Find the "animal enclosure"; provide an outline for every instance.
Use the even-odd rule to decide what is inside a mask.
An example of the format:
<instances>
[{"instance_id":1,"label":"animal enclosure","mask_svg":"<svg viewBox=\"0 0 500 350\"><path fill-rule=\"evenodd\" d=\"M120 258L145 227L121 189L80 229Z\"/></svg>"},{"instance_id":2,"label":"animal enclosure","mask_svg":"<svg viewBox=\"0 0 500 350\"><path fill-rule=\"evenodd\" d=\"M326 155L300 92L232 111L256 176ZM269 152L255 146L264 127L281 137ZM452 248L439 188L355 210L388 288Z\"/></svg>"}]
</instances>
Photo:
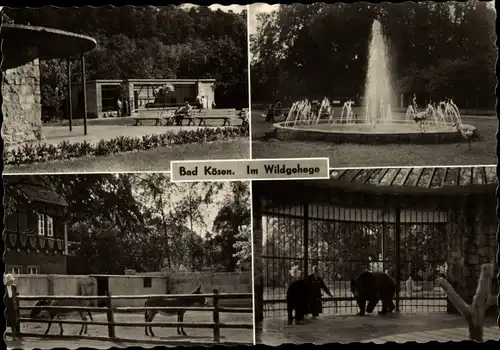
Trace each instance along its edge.
<instances>
[{"instance_id":1,"label":"animal enclosure","mask_svg":"<svg viewBox=\"0 0 500 350\"><path fill-rule=\"evenodd\" d=\"M350 279L363 271L384 271L395 279L397 287L395 299L396 310L406 313L422 313L451 311L446 295L436 282L437 277L446 273L446 263L456 254L470 255L466 248L471 245L471 230L483 235L480 261L494 255L494 211L485 209L484 200L494 196L495 168L470 168L358 169L331 171L332 180L301 182L283 182L276 186L261 182L254 185L254 213L260 217L253 220L261 225L261 236L253 245L261 244L261 276L255 276L261 284L262 317L286 315L286 291L293 279L306 277L316 265L334 298L323 297L324 313L332 315L352 315L358 311L350 289ZM471 208L472 202L465 199L463 190L475 198L476 208ZM466 267L474 274L475 264Z\"/></svg>"},{"instance_id":2,"label":"animal enclosure","mask_svg":"<svg viewBox=\"0 0 500 350\"><path fill-rule=\"evenodd\" d=\"M172 340L167 340L163 337L159 338L144 336L144 327L165 328L183 328L195 330L203 329L212 330L213 334L212 340L208 340L206 335L198 342L205 344L212 342L228 344L235 343L241 344L252 343L253 337L253 324L251 320L252 308L236 307L220 307L220 300L251 299L252 293L220 293L216 290L209 294L196 294L196 297L206 299L207 303L202 306L188 306L182 305L165 307L161 306L119 307L114 305L114 301L122 299L146 299L154 297L181 300L188 300L193 298L194 294L159 295L138 295L76 296L18 296L18 301L28 301L46 300L53 301L60 300L61 302L56 305L43 306L43 310L65 313L74 312L89 312L94 314L94 320L85 319L77 320L39 318L23 317L19 319L20 324L31 323L61 323L69 328L73 325L86 325L89 329L98 327L104 332L98 332L97 336L54 333L45 334L22 332L22 336L27 337L31 336L35 337L66 338L70 339L77 338L112 341L120 341L157 344L196 344L197 341L184 334ZM174 314L180 311L187 313L196 313L197 317L186 322L152 322L143 319L146 310L151 310ZM233 332L233 330L249 330L246 337L242 334L230 339L225 333ZM104 300L103 307L82 306L84 300L89 305L98 300ZM242 323L242 318L226 317L235 314L244 314L249 315L248 320ZM18 306L22 314L24 310L32 310L34 306ZM76 306L75 300L82 300L82 305ZM205 316L206 314L211 314L212 322ZM125 323L124 319L133 319ZM193 338L200 339L201 335ZM134 329L141 329L140 333ZM142 316L142 321L138 318Z\"/></svg>"}]
</instances>

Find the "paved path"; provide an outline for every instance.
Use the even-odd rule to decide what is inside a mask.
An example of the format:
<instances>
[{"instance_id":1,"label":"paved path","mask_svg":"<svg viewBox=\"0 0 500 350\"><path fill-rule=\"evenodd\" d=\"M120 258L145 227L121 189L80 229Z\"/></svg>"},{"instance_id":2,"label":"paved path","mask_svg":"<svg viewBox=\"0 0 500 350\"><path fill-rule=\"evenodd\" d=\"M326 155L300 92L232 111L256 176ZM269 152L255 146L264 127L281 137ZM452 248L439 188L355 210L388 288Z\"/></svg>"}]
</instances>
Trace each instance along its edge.
<instances>
[{"instance_id":1,"label":"paved path","mask_svg":"<svg viewBox=\"0 0 500 350\"><path fill-rule=\"evenodd\" d=\"M402 343L412 341L423 343L431 341L447 342L448 341L458 341L469 340L468 335L468 327L463 327L461 328L449 328L425 331L400 334L396 334L378 338L363 340L362 343L372 342L377 344L381 344L387 342L393 342ZM500 329L496 326L489 326L484 328L484 340L500 340Z\"/></svg>"},{"instance_id":2,"label":"paved path","mask_svg":"<svg viewBox=\"0 0 500 350\"><path fill-rule=\"evenodd\" d=\"M375 314L364 317L354 316L324 316L316 320L308 320L307 324L301 325L287 325L285 317L265 319L262 331L256 334L257 342L272 345L279 345L285 343L310 343L321 344L335 342L345 343L356 342L374 342L379 343L389 341L403 342L407 341L452 340L468 340L468 331L466 327L466 322L463 317L441 313L417 314L407 314L396 313L386 316L379 316ZM485 340L500 338L500 330L496 325L496 318L487 318L485 322L486 327Z\"/></svg>"}]
</instances>

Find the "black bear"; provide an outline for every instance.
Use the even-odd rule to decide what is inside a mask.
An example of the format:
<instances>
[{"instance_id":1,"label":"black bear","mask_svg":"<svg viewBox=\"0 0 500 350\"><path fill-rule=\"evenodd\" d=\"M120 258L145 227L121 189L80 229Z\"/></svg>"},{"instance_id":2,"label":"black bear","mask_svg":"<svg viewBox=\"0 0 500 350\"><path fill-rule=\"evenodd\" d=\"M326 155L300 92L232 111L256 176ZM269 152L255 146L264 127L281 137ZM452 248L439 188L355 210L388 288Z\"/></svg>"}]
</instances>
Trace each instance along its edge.
<instances>
[{"instance_id":1,"label":"black bear","mask_svg":"<svg viewBox=\"0 0 500 350\"><path fill-rule=\"evenodd\" d=\"M382 300L382 309L378 314L386 314L394 311L395 307L393 300L396 289L396 283L389 275L383 272L371 272L365 271L360 274L351 280L351 290L360 310L357 315L364 316L366 311L368 313L372 313L379 300Z\"/></svg>"},{"instance_id":2,"label":"black bear","mask_svg":"<svg viewBox=\"0 0 500 350\"><path fill-rule=\"evenodd\" d=\"M312 282L308 279L301 279L291 283L287 290L287 294L286 298L288 318L288 323L290 326L293 322L294 317L297 325L299 323L305 318L303 317L311 312L310 307L313 297ZM292 315L295 309L295 317Z\"/></svg>"}]
</instances>

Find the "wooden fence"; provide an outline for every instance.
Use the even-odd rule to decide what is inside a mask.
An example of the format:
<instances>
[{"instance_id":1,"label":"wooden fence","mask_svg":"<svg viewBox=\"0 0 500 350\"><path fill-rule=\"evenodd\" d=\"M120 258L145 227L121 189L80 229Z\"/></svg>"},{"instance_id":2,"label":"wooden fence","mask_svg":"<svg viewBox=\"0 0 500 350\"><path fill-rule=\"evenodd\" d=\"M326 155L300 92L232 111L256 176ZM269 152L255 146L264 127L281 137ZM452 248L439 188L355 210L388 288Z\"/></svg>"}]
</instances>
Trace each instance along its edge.
<instances>
[{"instance_id":1,"label":"wooden fence","mask_svg":"<svg viewBox=\"0 0 500 350\"><path fill-rule=\"evenodd\" d=\"M52 295L42 296L17 296L18 310L32 310L35 306L21 306L19 301L60 300L104 300L106 306L102 307L82 306L39 306L43 311L58 310L93 312L102 312L106 314L108 321L72 320L65 320L42 318L33 318L20 317L18 327L20 331L20 323L59 323L66 324L107 326L107 337L51 335L19 332L21 336L56 338L77 338L93 340L119 341L145 343L165 343L165 340L157 341L120 338L116 336L115 327L159 327L174 328L179 327L203 329L213 329L213 343L220 343L221 337L220 333L221 329L254 329L253 323L227 323L220 322L220 313L253 313L253 308L235 307L220 307L220 300L252 299L252 293L221 293L215 288L212 294L189 294L155 295L113 295L109 293L105 296L56 296ZM147 310L166 311L174 312L179 311L204 311L213 313L213 322L196 323L176 322L115 322L114 317L115 313L134 312L143 312ZM188 307L113 307L113 300L122 299L146 299L152 297L161 297L183 299L193 298L193 296L213 299L212 306ZM235 344L243 344L246 342L235 342Z\"/></svg>"}]
</instances>

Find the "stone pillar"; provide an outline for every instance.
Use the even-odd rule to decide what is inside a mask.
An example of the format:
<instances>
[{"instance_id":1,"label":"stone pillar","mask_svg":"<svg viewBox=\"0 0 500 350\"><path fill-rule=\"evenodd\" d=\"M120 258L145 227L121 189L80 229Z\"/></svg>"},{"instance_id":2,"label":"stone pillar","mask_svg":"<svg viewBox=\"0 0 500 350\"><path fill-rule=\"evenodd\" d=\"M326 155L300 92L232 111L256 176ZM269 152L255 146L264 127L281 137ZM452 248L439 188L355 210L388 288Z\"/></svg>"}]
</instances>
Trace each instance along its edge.
<instances>
[{"instance_id":1,"label":"stone pillar","mask_svg":"<svg viewBox=\"0 0 500 350\"><path fill-rule=\"evenodd\" d=\"M263 245L262 219L261 208L262 203L260 196L254 192L252 200L253 212L253 232L252 236L253 240L254 272L254 298L255 318L256 338L258 344L262 333L263 321L264 317L263 313L264 309L264 302L263 269L264 269L262 257Z\"/></svg>"},{"instance_id":2,"label":"stone pillar","mask_svg":"<svg viewBox=\"0 0 500 350\"><path fill-rule=\"evenodd\" d=\"M128 80L123 80L121 84L121 88L123 93L123 101L121 102L125 103L125 100L128 100L129 110L130 114L135 111L138 107L135 105L134 92L134 84L132 83L127 79Z\"/></svg>"},{"instance_id":3,"label":"stone pillar","mask_svg":"<svg viewBox=\"0 0 500 350\"><path fill-rule=\"evenodd\" d=\"M102 84L100 83L93 83L95 84L95 88L96 108L96 113L98 118L102 118L103 116L102 97Z\"/></svg>"},{"instance_id":4,"label":"stone pillar","mask_svg":"<svg viewBox=\"0 0 500 350\"><path fill-rule=\"evenodd\" d=\"M33 60L20 66L11 69L7 69L4 73L2 87L3 104L2 109L3 115L2 136L6 146L26 142L42 140L42 116L40 86L40 71L38 57Z\"/></svg>"}]
</instances>

